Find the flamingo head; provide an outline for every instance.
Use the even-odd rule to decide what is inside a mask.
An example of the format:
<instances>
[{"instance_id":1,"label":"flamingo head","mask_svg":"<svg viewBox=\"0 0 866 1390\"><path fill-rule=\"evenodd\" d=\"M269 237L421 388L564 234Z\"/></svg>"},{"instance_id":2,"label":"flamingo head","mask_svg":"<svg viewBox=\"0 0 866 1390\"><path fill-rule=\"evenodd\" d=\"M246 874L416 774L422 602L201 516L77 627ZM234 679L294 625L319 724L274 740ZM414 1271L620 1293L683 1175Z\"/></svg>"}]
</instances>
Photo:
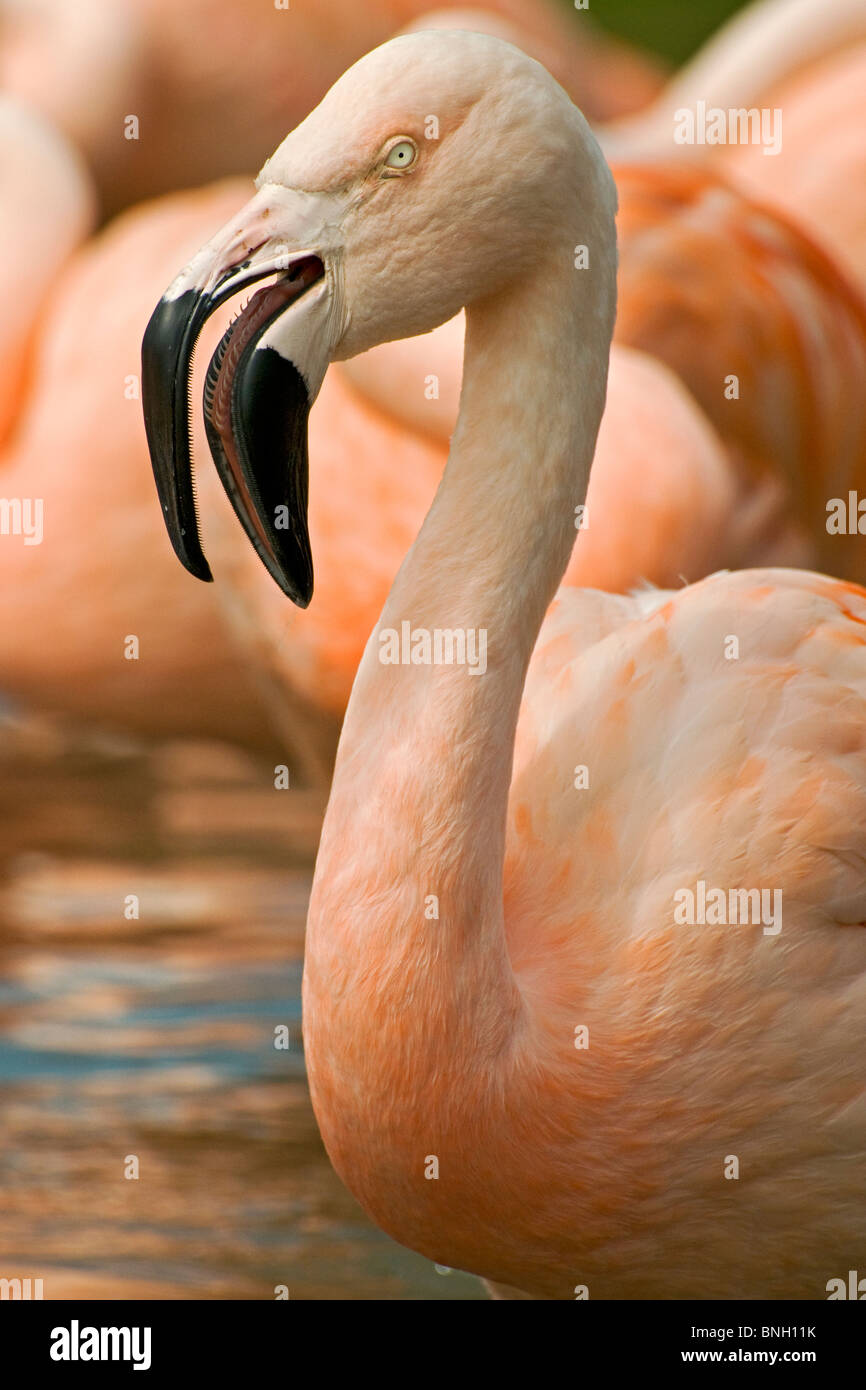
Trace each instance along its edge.
<instances>
[{"instance_id":1,"label":"flamingo head","mask_svg":"<svg viewBox=\"0 0 866 1390\"><path fill-rule=\"evenodd\" d=\"M307 524L307 417L330 361L351 357L377 344L430 331L462 309L532 270L538 259L582 239L580 214L581 158L601 159L583 118L544 68L501 39L460 31L428 31L399 37L368 54L347 72L262 167L252 199L192 260L167 290L148 324L142 348L144 413L153 466L170 538L183 565L202 580L212 577L200 543L192 489L188 395L192 351L203 324L219 305L252 285L259 286L223 336L208 369L204 392L205 425L215 465L239 519L266 568L286 594L304 608L312 596L313 573Z\"/></svg>"}]
</instances>

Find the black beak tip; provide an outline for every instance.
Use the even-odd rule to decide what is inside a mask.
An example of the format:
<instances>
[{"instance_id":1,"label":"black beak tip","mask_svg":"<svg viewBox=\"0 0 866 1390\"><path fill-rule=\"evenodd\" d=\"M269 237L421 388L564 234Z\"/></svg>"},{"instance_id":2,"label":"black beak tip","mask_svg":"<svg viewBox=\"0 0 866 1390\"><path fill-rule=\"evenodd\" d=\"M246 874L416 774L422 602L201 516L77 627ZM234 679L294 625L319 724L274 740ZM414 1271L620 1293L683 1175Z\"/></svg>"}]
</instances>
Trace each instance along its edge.
<instances>
[{"instance_id":1,"label":"black beak tip","mask_svg":"<svg viewBox=\"0 0 866 1390\"><path fill-rule=\"evenodd\" d=\"M191 557L183 555L178 556L187 571L196 578L207 583L214 583L214 577L209 565L201 551L198 557Z\"/></svg>"},{"instance_id":2,"label":"black beak tip","mask_svg":"<svg viewBox=\"0 0 866 1390\"><path fill-rule=\"evenodd\" d=\"M213 574L202 550L197 533L190 534L182 524L179 514L172 517L169 509L165 506L163 513L170 542L177 558L186 571L194 577L204 582L213 582Z\"/></svg>"},{"instance_id":3,"label":"black beak tip","mask_svg":"<svg viewBox=\"0 0 866 1390\"><path fill-rule=\"evenodd\" d=\"M300 609L306 609L312 600L314 588L312 565L300 560L297 551L287 552L283 546L273 543L275 538L271 537L267 548L256 542L255 547L266 568L282 592Z\"/></svg>"},{"instance_id":4,"label":"black beak tip","mask_svg":"<svg viewBox=\"0 0 866 1390\"><path fill-rule=\"evenodd\" d=\"M296 585L289 595L299 609L306 609L310 604L313 594L313 586L311 582L309 587L301 590Z\"/></svg>"}]
</instances>

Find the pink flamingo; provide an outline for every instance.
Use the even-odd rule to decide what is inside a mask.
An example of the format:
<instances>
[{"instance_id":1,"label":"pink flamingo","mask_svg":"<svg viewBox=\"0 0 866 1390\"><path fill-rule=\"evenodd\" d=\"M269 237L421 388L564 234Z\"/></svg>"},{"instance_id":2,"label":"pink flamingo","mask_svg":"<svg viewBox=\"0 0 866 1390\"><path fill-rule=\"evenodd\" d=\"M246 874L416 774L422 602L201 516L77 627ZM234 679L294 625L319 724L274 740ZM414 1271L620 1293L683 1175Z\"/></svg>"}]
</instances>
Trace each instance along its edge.
<instances>
[{"instance_id":1,"label":"pink flamingo","mask_svg":"<svg viewBox=\"0 0 866 1390\"><path fill-rule=\"evenodd\" d=\"M740 497L730 520L725 564L738 567L775 562L831 569L838 576L859 580L865 575L860 537L827 532L827 500L866 487L866 406L849 389L866 371L866 299L824 247L763 201L743 196L737 186L709 168L615 165L620 204L618 223L620 244L619 309L616 340L652 353L675 371L725 443L731 479Z\"/></svg>"},{"instance_id":2,"label":"pink flamingo","mask_svg":"<svg viewBox=\"0 0 866 1390\"><path fill-rule=\"evenodd\" d=\"M9 97L0 97L0 150L5 188L0 206L0 297L5 308L0 319L0 440L2 444L20 410L26 387L34 338L52 286L74 248L82 242L94 223L94 195L83 163L72 147L38 114Z\"/></svg>"},{"instance_id":3,"label":"pink flamingo","mask_svg":"<svg viewBox=\"0 0 866 1390\"><path fill-rule=\"evenodd\" d=\"M0 462L4 497L40 499L43 507L42 543L28 546L17 535L3 538L0 595L0 684L5 692L44 707L95 719L120 709L122 727L165 733L188 729L191 715L178 711L178 683L202 696L196 716L203 734L220 732L229 715L253 739L257 720L243 711L251 705L249 677L230 664L220 616L211 601L188 600L163 565L146 516L146 473L135 466L141 460L139 407L128 383L137 381L138 364L131 347L135 325L124 318L121 275L128 281L130 263L146 264L160 226L154 217L143 242L135 237L136 223L126 229L122 250L134 259L115 262L110 240L91 243L64 270L62 256L76 235L83 235L91 205L77 159L41 121L22 119L8 126L9 148L20 160L19 197L3 202L3 274L9 273L4 322L14 340L1 379L28 383L8 400L9 425ZM203 646L192 650L179 627L160 623L160 609L190 622ZM153 580L153 590L136 575L128 557L141 541ZM124 640L131 633L140 639L140 660L124 660ZM44 143L45 163L40 165L23 132ZM40 332L33 330L34 305L41 309Z\"/></svg>"},{"instance_id":4,"label":"pink flamingo","mask_svg":"<svg viewBox=\"0 0 866 1390\"><path fill-rule=\"evenodd\" d=\"M866 76L866 8L861 0L828 0L818 8L809 0L758 0L731 19L643 110L605 128L601 137L608 155L620 159L642 155L654 158L711 161L726 170L751 195L781 211L831 250L843 268L866 286L866 112L863 95ZM678 111L695 108L700 100L707 109L780 111L778 149L766 156L763 143L679 144L674 137Z\"/></svg>"},{"instance_id":5,"label":"pink flamingo","mask_svg":"<svg viewBox=\"0 0 866 1390\"><path fill-rule=\"evenodd\" d=\"M828 1280L857 1264L866 1235L862 1190L864 1009L866 894L866 591L820 575L778 569L716 575L681 591L626 597L558 588L570 558L604 405L616 294L615 184L585 120L540 65L490 37L442 32L398 38L358 62L263 166L255 198L175 279L149 324L144 343L145 413L162 504L176 550L193 572L208 574L189 506L184 369L198 330L225 293L260 284L218 347L208 373L209 439L240 520L279 587L304 604L312 590L304 496L306 413L328 366L383 341L429 330L467 306L467 340L459 418L443 480L365 650L346 715L311 896L304 984L305 1042L315 1111L335 1168L375 1220L413 1250L531 1297L824 1297ZM434 633L464 634L466 660L435 658ZM701 885L717 893L703 926L693 921ZM426 141L421 113L437 111L441 140ZM732 891L743 915L721 926ZM589 248L588 268L575 270L574 244ZM397 654L408 623L410 660Z\"/></svg>"},{"instance_id":6,"label":"pink flamingo","mask_svg":"<svg viewBox=\"0 0 866 1390\"><path fill-rule=\"evenodd\" d=\"M756 145L732 146L723 153L729 171L747 191L753 190L825 243L854 278L866 288L866 68L866 39L862 42L799 73L767 93L767 103L784 114L784 137L779 157L764 158Z\"/></svg>"},{"instance_id":7,"label":"pink flamingo","mask_svg":"<svg viewBox=\"0 0 866 1390\"><path fill-rule=\"evenodd\" d=\"M606 126L600 136L606 154L621 157L641 152L658 158L673 155L692 160L703 158L707 151L723 147L681 143L674 140L678 111L699 101L726 109L761 104L772 90L807 73L813 65L833 59L866 40L866 12L860 0L828 0L819 9L809 0L754 0L722 26L671 79L644 109Z\"/></svg>"},{"instance_id":8,"label":"pink flamingo","mask_svg":"<svg viewBox=\"0 0 866 1390\"><path fill-rule=\"evenodd\" d=\"M655 164L614 165L619 201L619 308L616 343L641 350L672 369L724 443L729 509L721 514L725 535L715 561L731 567L770 563L829 566L841 576L857 579L864 573L860 537L828 535L826 499L866 485L866 406L851 385L866 378L866 301L825 250L797 226L708 168ZM678 419L664 446L657 438L660 421L645 413L640 425L643 453L627 446L630 405L619 390L605 417L599 444L603 466L594 469L590 494L604 502L603 526L580 537L566 573L566 582L625 591L640 577L662 585L701 577L712 567L711 522L704 526L682 484L694 471L677 449ZM366 398L419 433L429 433L446 447L456 419L462 361L463 318L427 336L378 348L340 367ZM658 510L651 525L637 526L644 507L665 498L668 521ZM432 371L441 385L439 400L429 402L419 387ZM643 482L642 495L632 511L628 491ZM736 378L736 394L724 388L730 374ZM613 386L622 370L614 353ZM692 551L684 537L691 517ZM661 459L666 453L672 464L667 476ZM706 471L694 487L706 491ZM635 556L636 531L644 554ZM619 434L606 447L615 422ZM683 530L669 529L675 517Z\"/></svg>"}]
</instances>

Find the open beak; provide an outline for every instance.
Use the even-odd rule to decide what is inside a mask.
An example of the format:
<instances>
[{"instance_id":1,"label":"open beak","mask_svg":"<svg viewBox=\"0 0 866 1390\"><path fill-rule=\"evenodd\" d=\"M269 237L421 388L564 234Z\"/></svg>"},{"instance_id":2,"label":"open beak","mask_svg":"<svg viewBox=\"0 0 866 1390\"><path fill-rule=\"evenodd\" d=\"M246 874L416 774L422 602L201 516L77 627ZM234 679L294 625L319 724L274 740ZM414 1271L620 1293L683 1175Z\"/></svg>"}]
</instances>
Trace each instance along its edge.
<instances>
[{"instance_id":1,"label":"open beak","mask_svg":"<svg viewBox=\"0 0 866 1390\"><path fill-rule=\"evenodd\" d=\"M148 323L142 344L142 391L145 426L157 488L172 545L182 563L194 576L210 582L212 575L201 546L194 497L191 454L189 390L193 352L203 326L216 309L242 289L266 280L228 327L211 360L204 387L204 417L209 446L220 477L236 513L259 556L281 589L301 608L309 604L314 586L307 520L308 474L307 419L342 329L341 296L338 283L339 258L323 241L339 220L330 197L267 185L201 250L167 290Z\"/></svg>"}]
</instances>

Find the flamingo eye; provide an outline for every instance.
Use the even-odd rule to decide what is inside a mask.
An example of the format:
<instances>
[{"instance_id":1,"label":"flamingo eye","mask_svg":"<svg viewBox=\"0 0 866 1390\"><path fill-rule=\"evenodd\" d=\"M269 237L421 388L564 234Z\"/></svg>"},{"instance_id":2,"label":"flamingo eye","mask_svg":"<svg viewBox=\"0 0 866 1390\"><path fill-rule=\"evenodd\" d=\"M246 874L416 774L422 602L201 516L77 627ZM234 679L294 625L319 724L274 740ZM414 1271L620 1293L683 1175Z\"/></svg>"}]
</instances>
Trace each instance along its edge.
<instances>
[{"instance_id":1,"label":"flamingo eye","mask_svg":"<svg viewBox=\"0 0 866 1390\"><path fill-rule=\"evenodd\" d=\"M391 148L384 162L386 168L393 170L403 170L412 166L417 159L418 151L413 141L406 139L400 141Z\"/></svg>"}]
</instances>

